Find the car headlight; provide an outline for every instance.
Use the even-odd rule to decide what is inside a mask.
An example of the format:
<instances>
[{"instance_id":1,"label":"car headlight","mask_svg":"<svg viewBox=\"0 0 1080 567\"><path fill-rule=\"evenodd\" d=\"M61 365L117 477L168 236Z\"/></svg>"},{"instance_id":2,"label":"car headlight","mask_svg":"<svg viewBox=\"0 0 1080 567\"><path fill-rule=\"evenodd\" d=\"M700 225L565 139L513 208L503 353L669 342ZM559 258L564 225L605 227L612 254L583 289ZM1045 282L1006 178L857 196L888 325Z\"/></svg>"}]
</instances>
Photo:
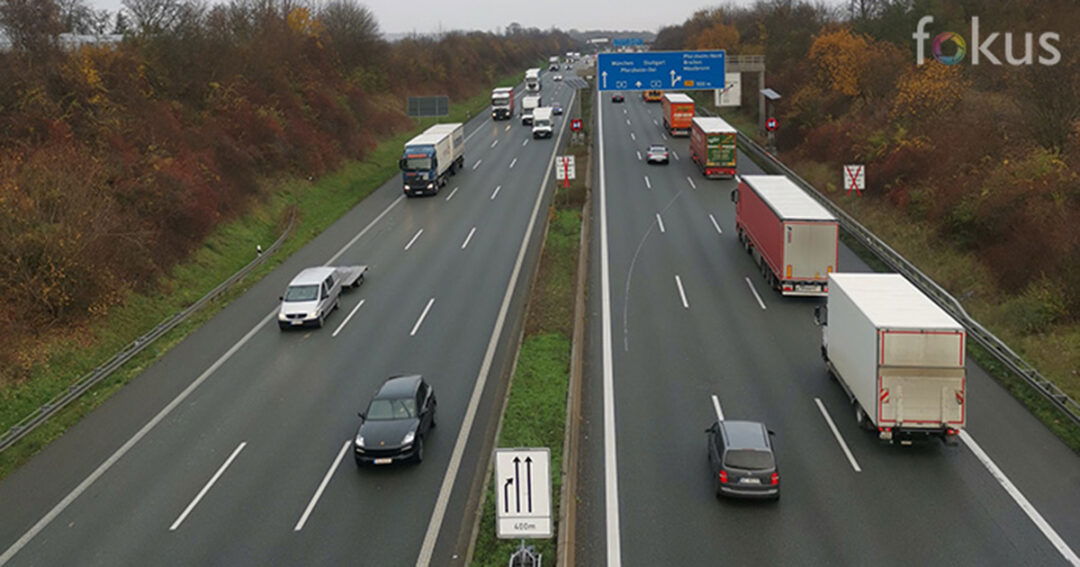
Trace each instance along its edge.
<instances>
[{"instance_id":1,"label":"car headlight","mask_svg":"<svg viewBox=\"0 0 1080 567\"><path fill-rule=\"evenodd\" d=\"M364 439L362 435L357 435L355 439L355 445L360 448L364 448Z\"/></svg>"},{"instance_id":2,"label":"car headlight","mask_svg":"<svg viewBox=\"0 0 1080 567\"><path fill-rule=\"evenodd\" d=\"M404 437L401 444L406 445L411 444L415 438L415 431L409 431Z\"/></svg>"},{"instance_id":3,"label":"car headlight","mask_svg":"<svg viewBox=\"0 0 1080 567\"><path fill-rule=\"evenodd\" d=\"M434 188L434 183L429 183L427 186L428 189Z\"/></svg>"}]
</instances>

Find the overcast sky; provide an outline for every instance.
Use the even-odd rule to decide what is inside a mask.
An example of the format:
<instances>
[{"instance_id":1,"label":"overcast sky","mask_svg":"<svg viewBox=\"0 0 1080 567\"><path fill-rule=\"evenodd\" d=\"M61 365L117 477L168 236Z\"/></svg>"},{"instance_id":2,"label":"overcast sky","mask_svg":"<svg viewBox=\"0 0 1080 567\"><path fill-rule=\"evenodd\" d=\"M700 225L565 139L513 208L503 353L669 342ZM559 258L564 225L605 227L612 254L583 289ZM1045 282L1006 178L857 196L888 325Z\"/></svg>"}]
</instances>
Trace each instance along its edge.
<instances>
[{"instance_id":1,"label":"overcast sky","mask_svg":"<svg viewBox=\"0 0 1080 567\"><path fill-rule=\"evenodd\" d=\"M713 1L701 0L543 0L536 2L482 0L425 0L417 1L387 0L368 0L361 2L374 12L384 33L416 32L423 33L455 29L493 31L515 21L526 27L571 29L634 30L658 31L661 26L681 23L697 10L720 4L721 0ZM121 7L121 0L88 0L94 7L114 12ZM734 0L738 4L749 4L752 0ZM211 3L221 3L225 0L207 0Z\"/></svg>"}]
</instances>

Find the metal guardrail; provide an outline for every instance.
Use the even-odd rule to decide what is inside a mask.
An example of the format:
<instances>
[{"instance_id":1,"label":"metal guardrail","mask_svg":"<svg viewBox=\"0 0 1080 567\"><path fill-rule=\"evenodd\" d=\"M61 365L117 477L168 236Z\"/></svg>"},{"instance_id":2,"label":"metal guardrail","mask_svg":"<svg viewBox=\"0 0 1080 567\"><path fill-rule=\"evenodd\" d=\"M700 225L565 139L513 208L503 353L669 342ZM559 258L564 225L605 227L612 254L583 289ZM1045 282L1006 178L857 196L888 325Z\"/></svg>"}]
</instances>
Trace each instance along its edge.
<instances>
[{"instance_id":1,"label":"metal guardrail","mask_svg":"<svg viewBox=\"0 0 1080 567\"><path fill-rule=\"evenodd\" d=\"M9 429L0 439L0 452L6 450L62 409L121 367L155 341L184 321L201 308L221 294L249 273L280 247L295 225L296 218L294 213L290 218L286 228L274 243L250 262L191 305L161 322L151 330L127 345L105 363L80 377L63 392L59 394Z\"/></svg>"},{"instance_id":2,"label":"metal guardrail","mask_svg":"<svg viewBox=\"0 0 1080 567\"><path fill-rule=\"evenodd\" d=\"M739 131L738 136L739 143L745 148L775 169L774 173L782 173L805 190L835 216L839 219L841 228L892 269L904 276L965 327L967 333L992 354L1000 362L1026 381L1076 424L1080 426L1080 405L1052 382L1046 378L1003 342L966 312L961 303L934 281L829 199L752 139ZM698 109L704 114L713 114L702 108Z\"/></svg>"}]
</instances>

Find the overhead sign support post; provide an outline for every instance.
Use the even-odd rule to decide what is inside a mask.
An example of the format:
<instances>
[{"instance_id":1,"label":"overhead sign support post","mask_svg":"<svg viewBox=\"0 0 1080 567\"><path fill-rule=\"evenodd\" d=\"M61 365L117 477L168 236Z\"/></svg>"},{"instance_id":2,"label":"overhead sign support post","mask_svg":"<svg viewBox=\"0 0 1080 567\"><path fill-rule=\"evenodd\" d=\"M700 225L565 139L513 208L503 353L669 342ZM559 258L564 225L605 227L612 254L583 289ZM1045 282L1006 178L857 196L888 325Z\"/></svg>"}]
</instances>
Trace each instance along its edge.
<instances>
[{"instance_id":1,"label":"overhead sign support post","mask_svg":"<svg viewBox=\"0 0 1080 567\"><path fill-rule=\"evenodd\" d=\"M725 70L726 52L722 50L622 53L599 53L597 61L597 71L600 90L605 91L616 90L637 91L658 89L669 90L702 90L723 89L725 85Z\"/></svg>"}]
</instances>

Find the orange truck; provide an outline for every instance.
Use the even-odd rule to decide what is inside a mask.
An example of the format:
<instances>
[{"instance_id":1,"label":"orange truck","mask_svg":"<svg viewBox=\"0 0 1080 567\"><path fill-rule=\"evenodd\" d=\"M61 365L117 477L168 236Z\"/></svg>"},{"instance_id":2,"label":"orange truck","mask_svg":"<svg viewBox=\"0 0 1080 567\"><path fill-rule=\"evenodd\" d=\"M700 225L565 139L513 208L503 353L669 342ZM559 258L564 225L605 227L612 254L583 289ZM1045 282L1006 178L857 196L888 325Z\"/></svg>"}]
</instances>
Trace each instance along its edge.
<instances>
[{"instance_id":1,"label":"orange truck","mask_svg":"<svg viewBox=\"0 0 1080 567\"><path fill-rule=\"evenodd\" d=\"M661 90L647 90L642 92L642 97L645 102L660 102L662 99L662 94L663 94Z\"/></svg>"},{"instance_id":2,"label":"orange truck","mask_svg":"<svg viewBox=\"0 0 1080 567\"><path fill-rule=\"evenodd\" d=\"M663 114L663 126L671 136L689 136L692 122L695 112L694 101L688 96L682 93L667 93L662 96Z\"/></svg>"}]
</instances>

